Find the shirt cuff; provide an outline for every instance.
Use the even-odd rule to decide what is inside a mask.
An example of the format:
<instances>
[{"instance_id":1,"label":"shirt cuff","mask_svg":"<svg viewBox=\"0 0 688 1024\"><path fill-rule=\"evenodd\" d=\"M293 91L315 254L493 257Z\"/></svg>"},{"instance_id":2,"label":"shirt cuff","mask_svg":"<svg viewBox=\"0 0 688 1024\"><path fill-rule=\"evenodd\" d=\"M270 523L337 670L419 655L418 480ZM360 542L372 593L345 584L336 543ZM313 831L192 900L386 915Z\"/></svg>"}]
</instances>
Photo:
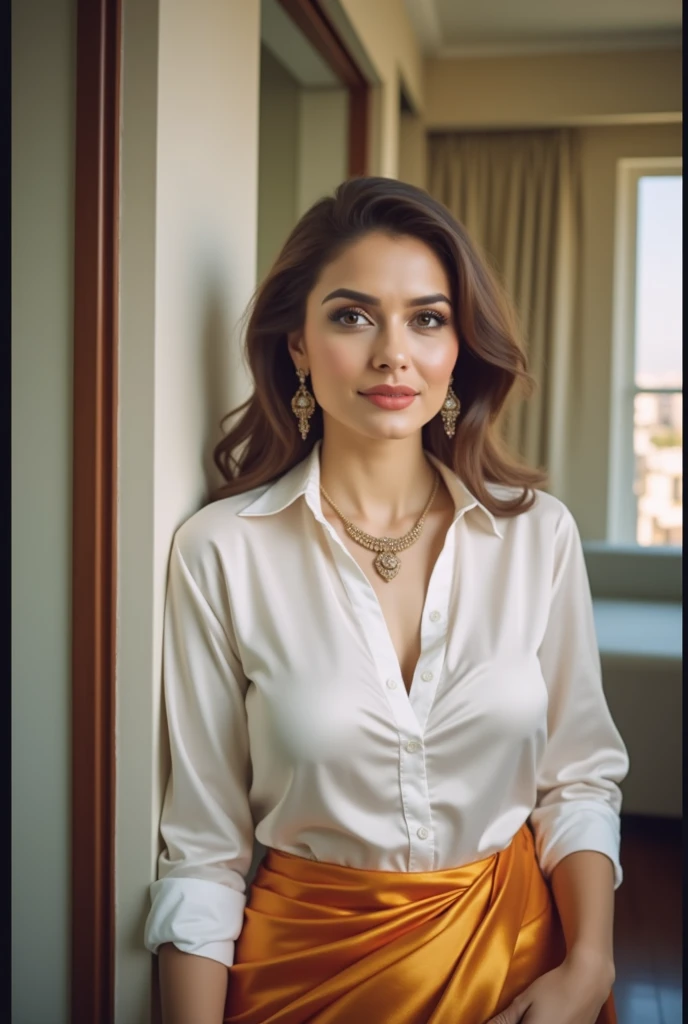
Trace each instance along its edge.
<instances>
[{"instance_id":1,"label":"shirt cuff","mask_svg":"<svg viewBox=\"0 0 688 1024\"><path fill-rule=\"evenodd\" d=\"M150 887L152 905L145 925L144 946L155 955L162 944L170 942L183 952L199 955L218 961L229 968L233 965L235 942L242 930L246 895L220 883L208 880L182 877L168 878L154 881Z\"/></svg>"},{"instance_id":2,"label":"shirt cuff","mask_svg":"<svg viewBox=\"0 0 688 1024\"><path fill-rule=\"evenodd\" d=\"M582 851L592 851L604 854L611 860L614 868L614 890L618 889L624 878L619 856L620 842L620 818L614 811L596 805L583 807L567 807L565 814L558 808L555 816L550 819L546 808L537 809L530 817L535 835L537 856L543 875L549 879L556 865L565 857L572 853Z\"/></svg>"}]
</instances>

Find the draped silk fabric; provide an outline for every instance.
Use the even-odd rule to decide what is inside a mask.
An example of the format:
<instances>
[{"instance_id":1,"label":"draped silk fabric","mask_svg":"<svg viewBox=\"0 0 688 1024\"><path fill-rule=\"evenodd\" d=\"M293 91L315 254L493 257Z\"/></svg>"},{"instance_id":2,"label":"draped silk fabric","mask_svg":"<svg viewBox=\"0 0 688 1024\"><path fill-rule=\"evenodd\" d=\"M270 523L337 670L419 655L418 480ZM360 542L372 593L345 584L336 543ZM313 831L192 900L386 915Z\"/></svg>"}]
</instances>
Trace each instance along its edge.
<instances>
[{"instance_id":1,"label":"draped silk fabric","mask_svg":"<svg viewBox=\"0 0 688 1024\"><path fill-rule=\"evenodd\" d=\"M464 866L427 872L378 872L313 861L270 848L256 875L229 978L224 1024L344 1024L350 1022L383 1024L483 1024L506 1007L537 978L560 964L565 952L563 934L552 895L538 865L531 830L524 824L505 850ZM597 1024L617 1024L612 994L597 1017Z\"/></svg>"}]
</instances>

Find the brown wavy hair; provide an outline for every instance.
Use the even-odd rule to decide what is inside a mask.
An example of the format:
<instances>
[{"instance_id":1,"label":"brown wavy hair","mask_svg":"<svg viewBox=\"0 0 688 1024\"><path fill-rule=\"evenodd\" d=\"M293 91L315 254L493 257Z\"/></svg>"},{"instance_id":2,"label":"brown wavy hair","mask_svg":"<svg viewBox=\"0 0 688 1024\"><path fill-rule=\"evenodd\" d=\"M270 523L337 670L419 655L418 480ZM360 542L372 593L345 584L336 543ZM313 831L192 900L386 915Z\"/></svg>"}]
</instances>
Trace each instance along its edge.
<instances>
[{"instance_id":1,"label":"brown wavy hair","mask_svg":"<svg viewBox=\"0 0 688 1024\"><path fill-rule=\"evenodd\" d=\"M255 383L253 395L223 418L220 425L240 413L240 417L213 450L214 461L226 481L211 497L211 501L244 492L279 478L307 456L323 434L322 409L316 405L306 440L302 440L290 403L299 382L287 346L287 333L303 327L307 298L323 268L352 243L372 231L419 238L439 257L449 277L459 348L453 387L462 404L454 438L448 439L439 414L422 427L422 445L455 472L479 501L495 515L514 516L533 506L536 495L528 489L546 483L547 473L530 467L506 450L495 423L513 386L519 381L530 396L535 386L519 341L517 316L494 272L448 209L422 189L394 179L379 177L357 177L344 181L331 196L317 201L299 220L248 306L244 355ZM518 487L522 492L515 498L499 500L486 489L486 482Z\"/></svg>"}]
</instances>

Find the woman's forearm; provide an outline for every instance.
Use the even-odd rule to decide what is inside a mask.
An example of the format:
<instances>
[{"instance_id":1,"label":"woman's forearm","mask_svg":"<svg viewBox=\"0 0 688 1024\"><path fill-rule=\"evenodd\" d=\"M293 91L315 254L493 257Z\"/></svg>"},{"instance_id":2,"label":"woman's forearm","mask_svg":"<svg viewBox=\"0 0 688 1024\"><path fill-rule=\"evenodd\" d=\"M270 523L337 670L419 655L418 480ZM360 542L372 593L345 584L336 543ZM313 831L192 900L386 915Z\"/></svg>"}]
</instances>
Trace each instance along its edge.
<instances>
[{"instance_id":1,"label":"woman's forearm","mask_svg":"<svg viewBox=\"0 0 688 1024\"><path fill-rule=\"evenodd\" d=\"M552 871L550 882L566 941L567 959L590 963L591 968L609 976L610 989L614 979L613 926L614 904L614 870L611 860L603 854L595 851L578 851L563 858Z\"/></svg>"},{"instance_id":2,"label":"woman's forearm","mask_svg":"<svg viewBox=\"0 0 688 1024\"><path fill-rule=\"evenodd\" d=\"M222 1024L227 990L228 970L223 964L199 955L181 952L171 943L165 943L159 949L159 975L162 1017L163 1024Z\"/></svg>"}]
</instances>

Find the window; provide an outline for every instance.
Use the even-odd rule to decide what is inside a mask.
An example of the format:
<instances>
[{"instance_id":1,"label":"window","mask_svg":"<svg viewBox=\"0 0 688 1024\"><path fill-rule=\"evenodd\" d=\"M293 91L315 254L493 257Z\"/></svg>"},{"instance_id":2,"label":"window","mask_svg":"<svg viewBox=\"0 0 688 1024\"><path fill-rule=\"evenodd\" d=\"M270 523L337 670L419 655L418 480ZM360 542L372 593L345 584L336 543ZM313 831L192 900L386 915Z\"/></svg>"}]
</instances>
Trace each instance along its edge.
<instances>
[{"instance_id":1,"label":"window","mask_svg":"<svg viewBox=\"0 0 688 1024\"><path fill-rule=\"evenodd\" d=\"M612 445L610 453L609 539L614 542L648 545L682 545L682 185L680 160L649 161L623 160L619 165L617 227L612 415Z\"/></svg>"}]
</instances>

